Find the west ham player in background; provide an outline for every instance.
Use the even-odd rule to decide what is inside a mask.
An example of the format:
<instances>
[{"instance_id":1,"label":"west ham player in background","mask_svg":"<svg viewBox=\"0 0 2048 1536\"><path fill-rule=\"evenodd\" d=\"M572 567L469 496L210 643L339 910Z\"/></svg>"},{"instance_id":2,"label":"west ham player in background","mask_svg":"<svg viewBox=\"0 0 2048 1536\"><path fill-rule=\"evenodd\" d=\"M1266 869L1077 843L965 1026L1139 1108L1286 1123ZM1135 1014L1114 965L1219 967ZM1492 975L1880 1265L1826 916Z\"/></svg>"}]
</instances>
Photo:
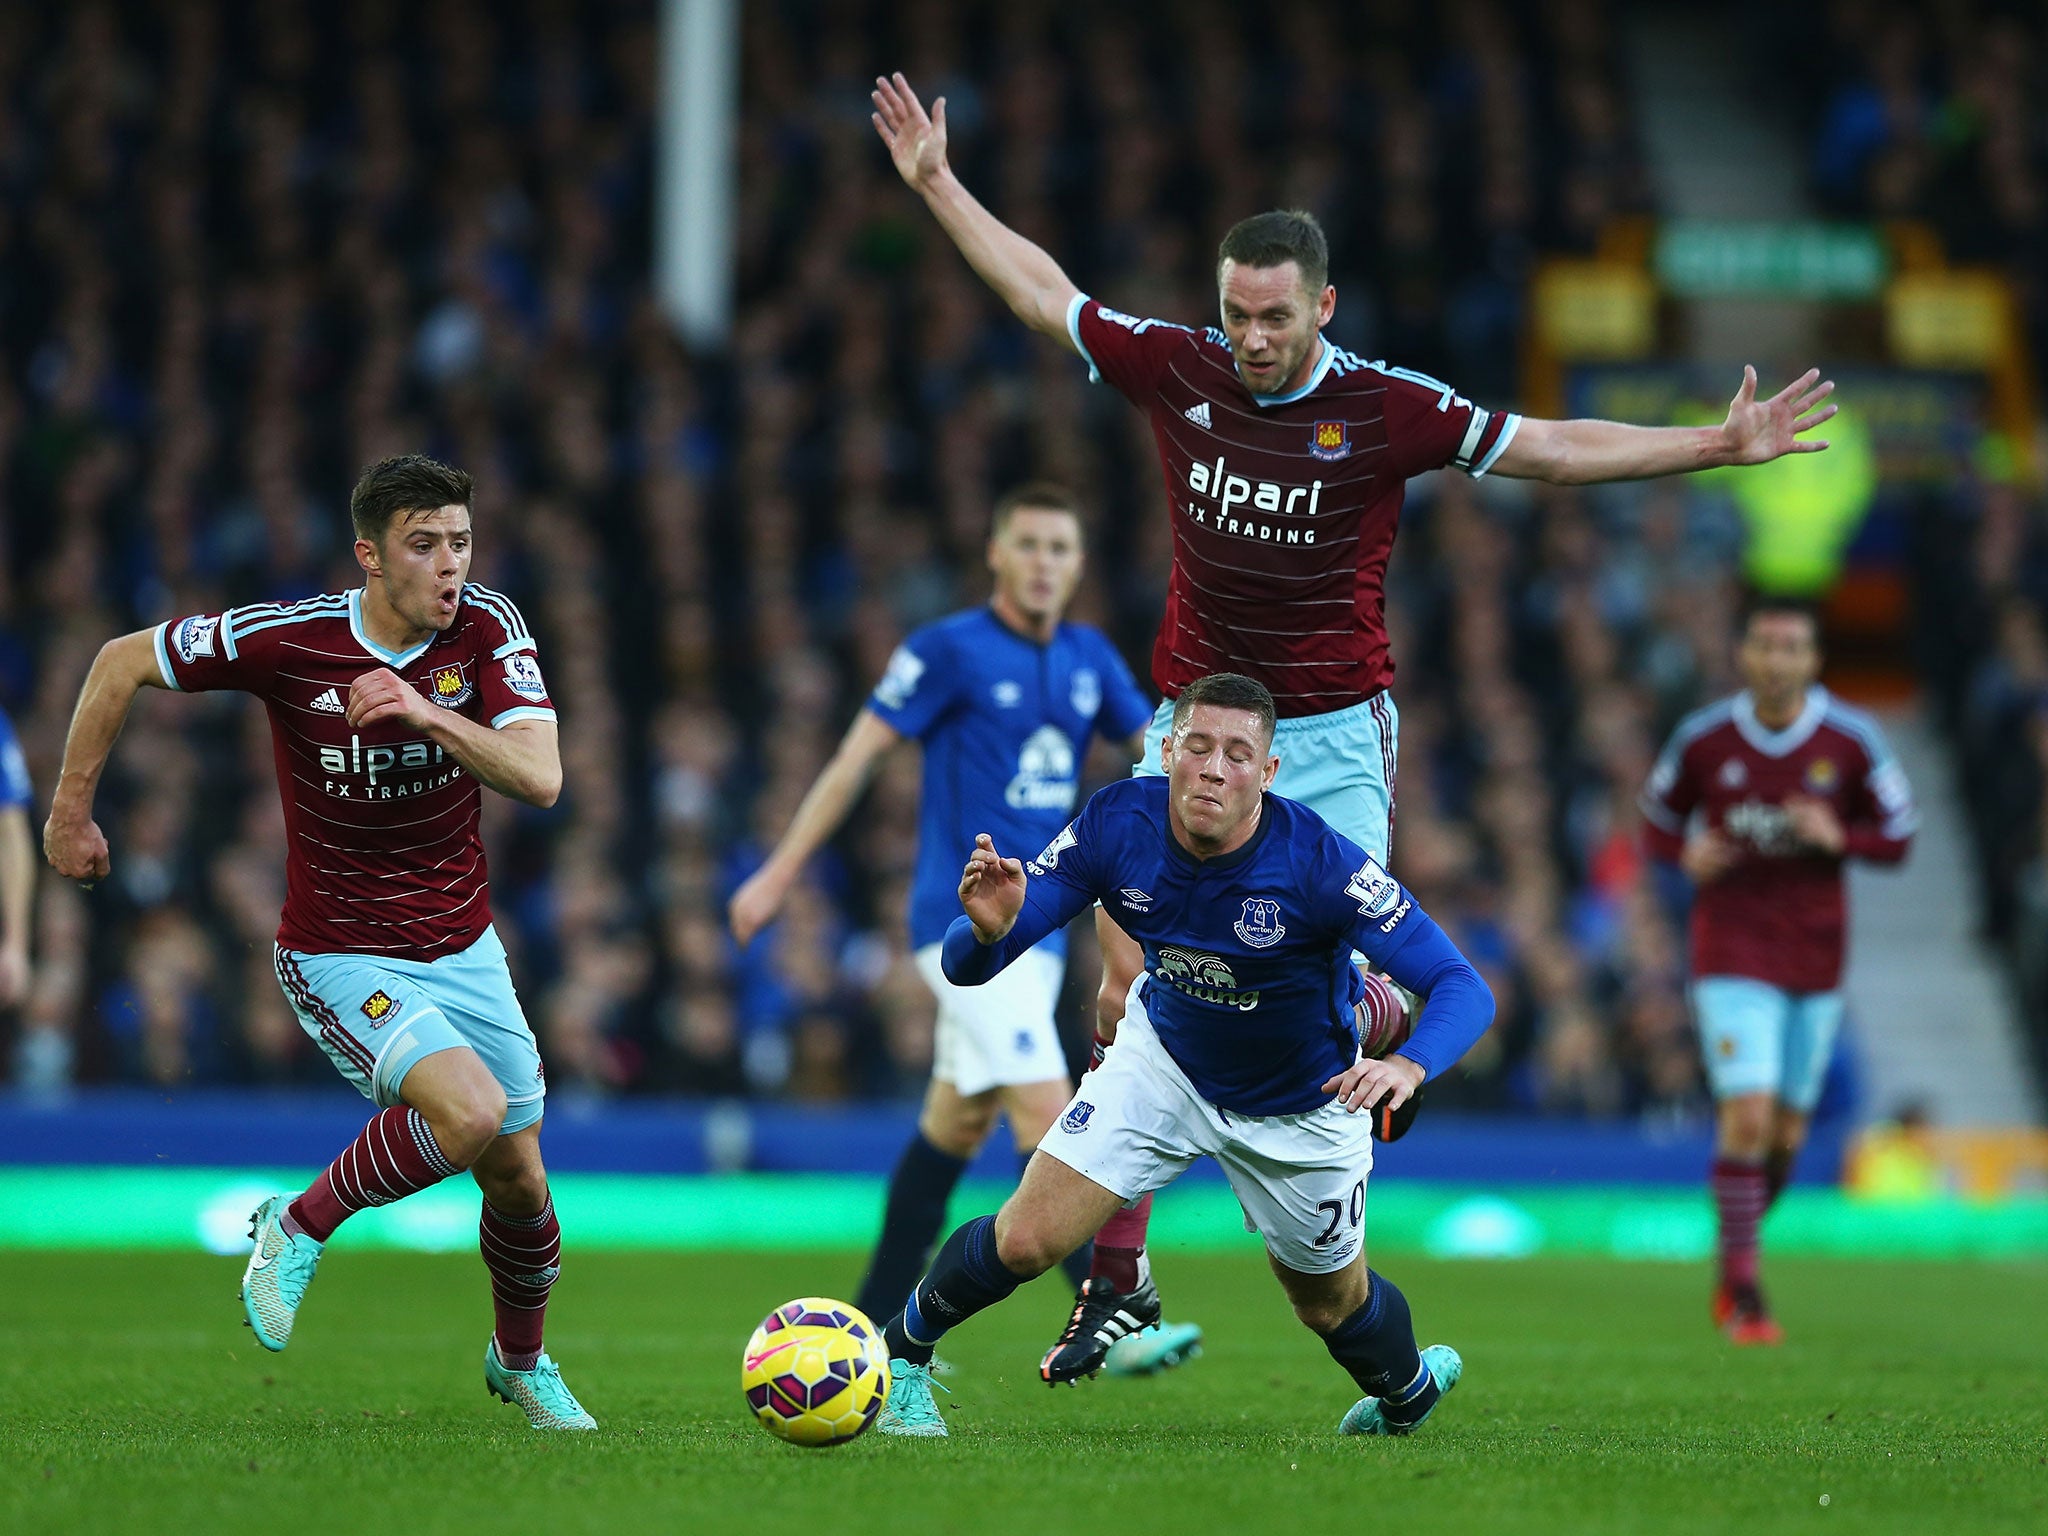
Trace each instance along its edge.
<instances>
[{"instance_id":1,"label":"west ham player in background","mask_svg":"<svg viewBox=\"0 0 2048 1536\"><path fill-rule=\"evenodd\" d=\"M1376 859L1304 807L1274 794L1274 699L1255 680L1227 673L1190 681L1177 698L1160 755L1163 775L1127 779L1098 792L1075 820L1027 864L978 835L957 889L961 908L942 946L946 976L966 986L986 983L1095 900L1114 907L1144 948L1148 976L1133 993L1117 1047L1085 1080L1002 1211L958 1228L885 1332L892 1359L892 1392L878 1429L930 1437L947 1434L930 1393L928 1364L939 1336L1075 1250L1124 1202L1168 1185L1204 1154L1222 1165L1295 1311L1366 1394L1339 1424L1344 1434L1404 1434L1419 1426L1463 1371L1456 1351L1440 1345L1418 1352L1404 1295L1366 1265L1364 1222L1373 1145L1365 1109L1401 1101L1468 1051L1492 1019L1494 1002L1476 970ZM1413 1035L1385 1059L1359 1060L1354 1010L1363 988L1353 951L1361 951L1426 999ZM1047 1359L1046 1380L1072 1380Z\"/></svg>"},{"instance_id":2,"label":"west ham player in background","mask_svg":"<svg viewBox=\"0 0 2048 1536\"><path fill-rule=\"evenodd\" d=\"M526 626L509 598L466 582L472 551L470 475L409 455L366 469L350 499L363 587L287 605L258 604L184 618L107 642L88 675L74 716L44 841L50 863L64 876L89 882L109 873L109 846L92 817L93 792L138 688L247 691L263 699L270 718L288 839L287 892L275 949L279 980L303 1027L380 1112L305 1192L264 1201L251 1218L255 1246L241 1287L247 1320L265 1349L283 1350L327 1239L352 1212L403 1198L467 1168L483 1192L479 1245L492 1282L496 1327L483 1355L486 1385L543 1429L595 1430L542 1347L543 1312L558 1269L560 1235L538 1146L545 1092L540 1060L492 924L479 822L482 786L535 806L552 806L561 788L556 719Z\"/></svg>"},{"instance_id":3,"label":"west ham player in background","mask_svg":"<svg viewBox=\"0 0 2048 1536\"><path fill-rule=\"evenodd\" d=\"M1243 220L1222 240L1217 267L1221 328L1202 330L1121 313L1084 296L1047 253L1000 223L960 184L948 165L943 98L928 116L902 74L876 82L874 122L897 167L971 265L1026 325L1075 352L1150 417L1160 454L1173 524L1173 565L1152 673L1166 700L1135 771L1149 773L1173 697L1195 676L1232 669L1265 683L1277 700L1284 789L1384 863L1389 858L1398 728L1383 611L1383 580L1408 477L1440 467L1571 484L1626 480L1771 460L1828 446L1799 436L1831 418L1831 386L1811 370L1772 399L1757 401L1755 371L1749 368L1720 427L1648 428L1596 420L1547 421L1479 408L1436 379L1341 352L1321 337L1336 307L1324 234L1308 213L1274 211ZM1141 962L1137 946L1099 915L1104 961L1098 1041L1107 1045ZM1140 1270L1148 1205L1118 1215L1096 1240L1096 1272L1128 1291ZM1101 1316L1108 1325L1115 1300L1102 1297Z\"/></svg>"},{"instance_id":4,"label":"west ham player in background","mask_svg":"<svg viewBox=\"0 0 2048 1536\"><path fill-rule=\"evenodd\" d=\"M1717 1104L1717 1144L1711 1184L1719 1215L1720 1276L1712 1307L1715 1321L1737 1344L1778 1343L1781 1337L1758 1284L1759 1224L1789 1176L1820 1092L1843 1007L1839 986L1845 951L1844 861L1853 857L1891 865L1905 858L1917 822L1910 786L1874 722L1819 687L1818 621L1802 604L1762 598L1749 611L1737 655L1746 690L1695 712L1680 723L1652 771L1641 800L1648 850L1680 865L1697 887L1690 920L1693 999L1707 1073Z\"/></svg>"},{"instance_id":5,"label":"west ham player in background","mask_svg":"<svg viewBox=\"0 0 2048 1536\"><path fill-rule=\"evenodd\" d=\"M887 754L908 738L924 746L919 848L911 895L910 928L919 970L938 1000L933 1069L915 1135L892 1174L883 1230L856 1304L877 1319L896 1313L930 1255L952 1190L1002 1114L1007 1115L1022 1167L1072 1092L1054 1018L1064 975L1064 934L1057 932L989 987L958 988L940 972L940 944L957 910L957 859L977 831L995 829L1009 845L1042 847L1071 817L1089 744L1097 735L1134 751L1153 710L1110 640L1096 629L1061 620L1083 568L1082 530L1075 503L1060 487L1033 484L998 502L986 553L995 588L987 605L929 624L906 639L768 859L732 896L729 920L743 945L771 921L810 859L851 814ZM1177 1361L1199 1340L1199 1330L1183 1323L1162 1329L1150 1341L1156 1365ZM1155 1294L1133 1298L1139 1323L1159 1323ZM1088 1267L1083 1253L1072 1277L1079 1286Z\"/></svg>"}]
</instances>

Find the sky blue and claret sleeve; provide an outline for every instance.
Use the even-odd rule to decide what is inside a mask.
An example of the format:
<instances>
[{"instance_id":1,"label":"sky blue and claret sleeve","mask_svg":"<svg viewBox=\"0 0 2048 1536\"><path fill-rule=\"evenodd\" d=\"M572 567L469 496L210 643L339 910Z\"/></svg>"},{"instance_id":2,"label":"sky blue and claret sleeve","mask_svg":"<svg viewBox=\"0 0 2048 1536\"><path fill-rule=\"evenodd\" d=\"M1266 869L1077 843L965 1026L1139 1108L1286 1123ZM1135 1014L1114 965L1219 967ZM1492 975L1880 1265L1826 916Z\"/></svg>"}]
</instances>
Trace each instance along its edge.
<instances>
[{"instance_id":1,"label":"sky blue and claret sleeve","mask_svg":"<svg viewBox=\"0 0 2048 1536\"><path fill-rule=\"evenodd\" d=\"M1463 1057L1492 1023L1496 1006L1489 987L1452 941L1376 860L1332 831L1323 850L1325 871L1315 883L1328 902L1333 925L1349 931L1352 945L1403 986L1425 1000L1410 1038L1397 1052L1423 1067L1427 1078L1435 1078Z\"/></svg>"},{"instance_id":2,"label":"sky blue and claret sleeve","mask_svg":"<svg viewBox=\"0 0 2048 1536\"><path fill-rule=\"evenodd\" d=\"M896 648L865 706L905 737L922 740L948 710L960 685L946 640L931 625L912 634Z\"/></svg>"},{"instance_id":3,"label":"sky blue and claret sleeve","mask_svg":"<svg viewBox=\"0 0 2048 1536\"><path fill-rule=\"evenodd\" d=\"M1025 862L1027 880L1023 906L1010 932L993 945L982 945L976 937L972 921L964 913L953 921L946 932L942 952L942 971L955 985L968 986L984 983L1041 940L1061 930L1096 899L1093 843L1100 824L1091 805L1035 858Z\"/></svg>"}]
</instances>

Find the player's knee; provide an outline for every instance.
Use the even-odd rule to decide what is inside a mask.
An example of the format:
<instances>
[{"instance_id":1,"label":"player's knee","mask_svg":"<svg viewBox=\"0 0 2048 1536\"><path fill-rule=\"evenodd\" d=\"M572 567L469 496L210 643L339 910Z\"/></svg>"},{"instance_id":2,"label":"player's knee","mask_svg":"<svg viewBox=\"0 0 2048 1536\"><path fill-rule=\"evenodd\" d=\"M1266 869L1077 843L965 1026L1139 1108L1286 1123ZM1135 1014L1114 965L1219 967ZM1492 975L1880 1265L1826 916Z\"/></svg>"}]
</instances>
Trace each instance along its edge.
<instances>
[{"instance_id":1,"label":"player's knee","mask_svg":"<svg viewBox=\"0 0 2048 1536\"><path fill-rule=\"evenodd\" d=\"M444 1152L459 1167L466 1168L476 1161L499 1133L507 1108L505 1094L494 1083L487 1088L479 1087L459 1096L436 1114L429 1114L429 1123Z\"/></svg>"},{"instance_id":2,"label":"player's knee","mask_svg":"<svg viewBox=\"0 0 2048 1536\"><path fill-rule=\"evenodd\" d=\"M985 1108L971 1104L960 1104L943 1114L934 1114L928 1110L920 1119L920 1132L929 1143L940 1151L957 1158L970 1159L977 1155L993 1127L995 1111L993 1106Z\"/></svg>"},{"instance_id":3,"label":"player's knee","mask_svg":"<svg viewBox=\"0 0 2048 1536\"><path fill-rule=\"evenodd\" d=\"M1047 1272L1065 1258L1075 1245L1061 1246L1063 1239L1048 1223L1012 1210L1013 1202L998 1213L996 1229L997 1254L1004 1266L1014 1274L1029 1279Z\"/></svg>"}]
</instances>

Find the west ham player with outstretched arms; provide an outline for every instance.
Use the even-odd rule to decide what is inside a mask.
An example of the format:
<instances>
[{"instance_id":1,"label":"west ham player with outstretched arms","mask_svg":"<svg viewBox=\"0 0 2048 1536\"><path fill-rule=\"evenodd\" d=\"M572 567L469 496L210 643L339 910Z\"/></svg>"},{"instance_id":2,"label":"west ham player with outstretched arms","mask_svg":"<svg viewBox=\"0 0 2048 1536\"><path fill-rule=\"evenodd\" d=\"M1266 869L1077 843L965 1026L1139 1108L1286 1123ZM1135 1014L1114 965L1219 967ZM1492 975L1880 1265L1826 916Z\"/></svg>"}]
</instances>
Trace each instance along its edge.
<instances>
[{"instance_id":1,"label":"west ham player with outstretched arms","mask_svg":"<svg viewBox=\"0 0 2048 1536\"><path fill-rule=\"evenodd\" d=\"M1749 609L1737 656L1746 690L1695 712L1680 723L1652 771L1641 800L1648 851L1680 865L1697 887L1691 915L1691 988L1706 1070L1717 1105L1717 1142L1711 1184L1719 1216L1720 1277L1713 1303L1714 1321L1738 1344L1776 1344L1782 1337L1758 1285L1759 1223L1788 1179L1818 1099L1841 1015L1846 918L1842 866L1850 858L1895 865L1906 856L1917 821L1910 786L1874 721L1817 685L1820 657L1816 616L1801 604L1762 598Z\"/></svg>"},{"instance_id":2,"label":"west ham player with outstretched arms","mask_svg":"<svg viewBox=\"0 0 2048 1536\"><path fill-rule=\"evenodd\" d=\"M893 1312L930 1257L951 1193L1003 1113L1021 1158L1026 1161L1072 1092L1054 1018L1065 971L1064 935L1058 932L990 987L958 988L940 972L940 945L957 908L958 854L978 830L992 830L1018 846L1040 846L1071 818L1089 745L1097 736L1130 750L1140 739L1154 708L1105 634L1062 618L1084 565L1082 531L1077 505L1062 487L1038 483L1014 490L997 502L986 552L995 587L987 605L928 624L906 639L768 859L734 894L729 913L735 937L744 945L772 920L808 862L849 816L886 755L908 739L924 747L919 840L908 918L919 970L938 1000L933 1068L915 1134L892 1173L882 1232L856 1303L875 1317ZM1159 1348L1184 1355L1199 1341L1199 1329L1180 1323ZM1157 1306L1139 1298L1145 1321L1157 1321ZM1073 1267L1077 1286L1089 1267L1083 1253Z\"/></svg>"},{"instance_id":3,"label":"west ham player with outstretched arms","mask_svg":"<svg viewBox=\"0 0 2048 1536\"><path fill-rule=\"evenodd\" d=\"M1120 1206L1170 1183L1204 1154L1221 1163L1295 1311L1366 1394L1342 1419L1345 1434L1405 1433L1419 1426L1463 1370L1448 1346L1418 1351L1403 1293L1367 1266L1363 1228L1373 1147L1364 1108L1405 1101L1424 1081L1459 1060L1492 1021L1493 1000L1474 968L1373 856L1304 807L1274 794L1274 699L1256 680L1224 673L1188 682L1175 702L1157 776L1127 779L1095 794L1079 817L1026 865L980 835L958 886L962 909L944 941L944 969L957 984L980 985L1096 900L1113 905L1146 956L1115 1050L1087 1076L1001 1212L958 1228L885 1331L892 1358L892 1392L878 1429L923 1437L947 1433L931 1396L927 1363L940 1336L1079 1247ZM1353 953L1361 951L1425 999L1413 1035L1384 1059L1360 1059L1355 1009L1363 984ZM1073 1380L1048 1360L1047 1381Z\"/></svg>"},{"instance_id":4,"label":"west ham player with outstretched arms","mask_svg":"<svg viewBox=\"0 0 2048 1536\"><path fill-rule=\"evenodd\" d=\"M1072 350L1150 417L1173 521L1173 564L1152 677L1166 698L1135 771L1146 774L1178 690L1201 674L1230 668L1265 683L1277 700L1284 789L1383 862L1389 858L1398 730L1383 609L1383 581L1408 477L1439 467L1572 484L1635 479L1771 460L1828 446L1800 436L1832 417L1831 386L1811 370L1771 399L1759 401L1749 368L1720 427L1650 428L1596 420L1549 421L1481 408L1433 378L1345 353L1322 338L1336 308L1325 238L1310 214L1272 211L1243 220L1224 237L1216 264L1221 326L1203 330L1122 313L1082 294L1049 254L1001 224L961 184L948 165L943 98L928 115L901 74L875 83L873 120L899 171L973 267L1026 325ZM1107 912L1097 918L1105 958L1097 1040L1108 1043L1141 959ZM1096 1274L1127 1290L1141 1260L1147 1206L1118 1215L1096 1240ZM1093 1350L1114 1327L1115 1296L1102 1294L1072 1348ZM1394 1001L1377 987L1364 1000L1375 1010Z\"/></svg>"},{"instance_id":5,"label":"west ham player with outstretched arms","mask_svg":"<svg viewBox=\"0 0 2048 1536\"><path fill-rule=\"evenodd\" d=\"M380 1113L298 1197L267 1199L251 1217L255 1245L241 1288L247 1321L265 1349L283 1350L327 1239L355 1211L405 1198L467 1168L481 1189L480 1248L492 1282L496 1327L483 1355L486 1385L543 1429L595 1430L541 1345L544 1309L558 1270L560 1234L538 1145L545 1089L540 1061L491 920L479 820L483 787L544 808L561 790L556 718L527 628L509 598L470 583L472 478L423 456L401 456L367 468L350 497L363 587L291 604L259 604L183 618L106 643L81 690L45 835L45 853L60 875L89 882L108 874L109 846L91 814L95 787L138 689L241 690L262 698L269 714L288 839L287 892L274 952L279 980L302 1026Z\"/></svg>"}]
</instances>

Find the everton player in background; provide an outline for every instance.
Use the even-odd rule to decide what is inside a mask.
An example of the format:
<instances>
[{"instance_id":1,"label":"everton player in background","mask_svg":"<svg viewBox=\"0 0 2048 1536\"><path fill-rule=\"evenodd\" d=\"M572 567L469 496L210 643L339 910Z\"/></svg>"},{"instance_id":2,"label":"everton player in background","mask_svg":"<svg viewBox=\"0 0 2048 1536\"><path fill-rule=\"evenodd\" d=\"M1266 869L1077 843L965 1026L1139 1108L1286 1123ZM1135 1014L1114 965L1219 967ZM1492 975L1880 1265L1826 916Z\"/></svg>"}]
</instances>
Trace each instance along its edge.
<instances>
[{"instance_id":1,"label":"everton player in background","mask_svg":"<svg viewBox=\"0 0 2048 1536\"><path fill-rule=\"evenodd\" d=\"M1064 976L1065 936L1058 930L989 986L957 987L941 973L940 945L957 908L957 860L978 830L995 830L1010 845L1040 847L1072 817L1088 747L1096 736L1135 751L1154 709L1109 639L1096 629L1062 619L1084 565L1082 528L1075 502L1058 486L1036 483L1011 492L997 502L986 552L995 585L988 604L929 624L906 638L764 865L733 894L729 914L735 938L746 944L772 919L811 858L851 814L887 754L909 739L924 748L918 850L911 895L910 930L920 972L938 1001L932 1074L914 1135L892 1174L881 1234L856 1304L878 1319L894 1312L929 1258L951 1193L1001 1115L1007 1115L1022 1167L1072 1092L1054 1018ZM1200 1339L1192 1324L1173 1324L1147 1339L1147 1358L1156 1365L1177 1363ZM1132 1301L1143 1323L1158 1324L1157 1298L1142 1295ZM1089 1268L1083 1252L1072 1276L1078 1287Z\"/></svg>"},{"instance_id":2,"label":"everton player in background","mask_svg":"<svg viewBox=\"0 0 2048 1536\"><path fill-rule=\"evenodd\" d=\"M1680 723L1654 767L1641 798L1648 852L1680 866L1696 886L1690 922L1692 993L1707 1075L1716 1101L1717 1137L1711 1184L1719 1219L1720 1274L1712 1305L1714 1321L1738 1344L1776 1344L1783 1337L1759 1286L1759 1224L1790 1175L1820 1093L1841 1015L1846 918L1842 864L1851 857L1895 865L1908 853L1917 818L1908 781L1875 723L1819 686L1820 654L1816 615L1800 603L1764 598L1750 606L1737 653L1745 690L1693 713Z\"/></svg>"},{"instance_id":3,"label":"everton player in background","mask_svg":"<svg viewBox=\"0 0 2048 1536\"><path fill-rule=\"evenodd\" d=\"M1095 900L1111 906L1144 951L1144 972L1129 996L1117 1047L1085 1078L1002 1211L959 1227L887 1328L893 1390L878 1428L909 1436L947 1433L930 1394L928 1362L941 1335L1081 1246L1119 1206L1169 1184L1203 1154L1220 1162L1296 1312L1365 1393L1339 1424L1345 1434L1407 1433L1420 1425L1463 1370L1450 1347L1418 1351L1403 1293L1367 1266L1363 1227L1372 1154L1369 1111L1385 1099L1396 1106L1461 1057L1491 1023L1494 1002L1478 973L1376 859L1307 808L1274 794L1274 699L1256 680L1226 673L1189 681L1176 699L1157 775L1110 785L1028 865L981 834L957 886L963 911L944 940L944 970L959 985L982 985ZM1363 984L1353 953L1359 950L1425 1000L1413 1034L1388 1057L1361 1060L1355 1009ZM1040 1369L1048 1383L1074 1379L1053 1355Z\"/></svg>"},{"instance_id":4,"label":"everton player in background","mask_svg":"<svg viewBox=\"0 0 2048 1536\"><path fill-rule=\"evenodd\" d=\"M1324 233L1306 212L1268 212L1243 220L1222 239L1216 270L1221 325L1203 330L1122 313L1083 294L1048 253L1001 224L962 185L948 165L944 100L927 113L902 74L875 83L873 121L897 168L974 269L1026 325L1071 350L1148 415L1158 447L1173 524L1173 563L1152 674L1165 699L1136 772L1151 772L1172 700L1193 677L1229 669L1258 679L1276 698L1283 790L1384 863L1389 859L1398 737L1382 588L1407 478L1438 467L1571 484L1627 480L1771 460L1828 446L1801 436L1833 416L1832 387L1811 370L1771 399L1757 400L1755 371L1747 368L1722 425L1652 428L1595 420L1547 421L1479 407L1439 380L1342 351L1322 338L1337 305ZM1116 1334L1117 1296L1139 1283L1147 1206L1118 1214L1095 1242L1095 1274L1109 1282L1059 1347L1088 1355ZM1097 918L1105 958L1097 1042L1108 1044L1141 958L1108 911Z\"/></svg>"},{"instance_id":5,"label":"everton player in background","mask_svg":"<svg viewBox=\"0 0 2048 1536\"><path fill-rule=\"evenodd\" d=\"M251 1217L255 1245L241 1288L247 1321L266 1350L284 1349L327 1239L355 1211L401 1199L467 1169L481 1189L480 1248L492 1282L496 1327L483 1355L486 1385L541 1429L595 1430L541 1345L544 1309L559 1266L560 1234L538 1145L545 1090L540 1059L492 923L479 821L483 787L544 808L561 789L556 718L526 625L509 598L466 581L472 558L471 476L421 456L403 456L367 468L350 498L363 587L289 604L258 604L179 619L107 642L85 679L43 839L49 862L63 876L90 882L109 873L109 844L91 816L95 788L138 688L246 691L262 699L269 714L288 839L287 892L274 952L279 980L302 1026L379 1112L306 1191L265 1201Z\"/></svg>"}]
</instances>

